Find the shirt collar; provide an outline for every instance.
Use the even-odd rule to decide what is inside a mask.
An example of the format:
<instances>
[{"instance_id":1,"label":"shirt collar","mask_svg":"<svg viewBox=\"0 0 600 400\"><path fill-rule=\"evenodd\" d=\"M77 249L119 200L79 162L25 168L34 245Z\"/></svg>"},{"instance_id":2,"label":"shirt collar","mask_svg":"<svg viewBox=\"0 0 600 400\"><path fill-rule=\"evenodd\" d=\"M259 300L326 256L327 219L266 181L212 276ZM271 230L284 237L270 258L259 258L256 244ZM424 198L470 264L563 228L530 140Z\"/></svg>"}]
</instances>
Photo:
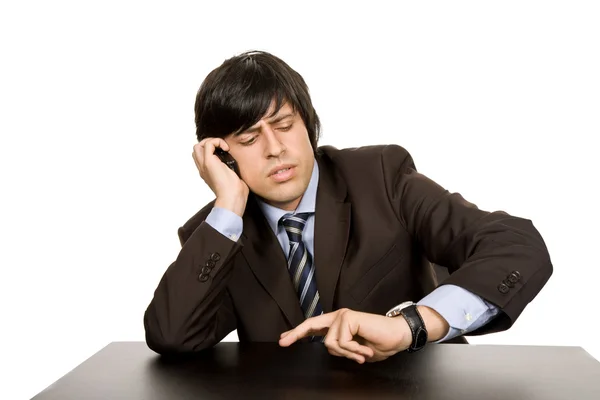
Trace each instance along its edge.
<instances>
[{"instance_id":1,"label":"shirt collar","mask_svg":"<svg viewBox=\"0 0 600 400\"><path fill-rule=\"evenodd\" d=\"M314 159L312 174L307 188L305 191L297 208L293 213L309 212L314 213L316 205L316 199L319 177L319 170L317 161ZM264 202L261 198L257 198L258 203L270 226L274 233L277 234L278 227L278 223L282 216L290 212L273 206Z\"/></svg>"}]
</instances>

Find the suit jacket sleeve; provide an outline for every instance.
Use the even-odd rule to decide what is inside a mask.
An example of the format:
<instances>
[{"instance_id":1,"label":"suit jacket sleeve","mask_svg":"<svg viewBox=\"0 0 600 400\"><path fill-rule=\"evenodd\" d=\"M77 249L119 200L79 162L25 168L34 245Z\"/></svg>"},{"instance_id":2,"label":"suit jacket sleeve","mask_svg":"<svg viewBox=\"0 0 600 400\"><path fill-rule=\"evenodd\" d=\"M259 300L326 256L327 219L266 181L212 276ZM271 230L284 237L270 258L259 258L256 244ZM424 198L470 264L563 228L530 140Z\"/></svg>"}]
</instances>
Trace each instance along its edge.
<instances>
[{"instance_id":1,"label":"suit jacket sleeve","mask_svg":"<svg viewBox=\"0 0 600 400\"><path fill-rule=\"evenodd\" d=\"M171 264L164 274L144 315L144 322L147 344L154 351L161 354L186 353L197 351L210 347L221 341L225 336L236 328L236 321L231 300L227 288L227 283L232 271L232 259L241 247L240 241L234 242L217 231L203 220L198 227L190 235L184 226L178 230L182 248L175 262Z\"/></svg>"},{"instance_id":2,"label":"suit jacket sleeve","mask_svg":"<svg viewBox=\"0 0 600 400\"><path fill-rule=\"evenodd\" d=\"M451 193L430 179L416 171L414 163L409 153L400 146L391 145L385 147L382 153L382 166L389 198L399 220L421 247L431 262L448 268L450 275L442 284L455 284L498 306L501 311L497 318L470 334L482 334L508 329L543 287L552 274L552 266L547 248L541 236L530 220L512 216L503 211L489 212L481 210L457 193Z\"/></svg>"}]
</instances>

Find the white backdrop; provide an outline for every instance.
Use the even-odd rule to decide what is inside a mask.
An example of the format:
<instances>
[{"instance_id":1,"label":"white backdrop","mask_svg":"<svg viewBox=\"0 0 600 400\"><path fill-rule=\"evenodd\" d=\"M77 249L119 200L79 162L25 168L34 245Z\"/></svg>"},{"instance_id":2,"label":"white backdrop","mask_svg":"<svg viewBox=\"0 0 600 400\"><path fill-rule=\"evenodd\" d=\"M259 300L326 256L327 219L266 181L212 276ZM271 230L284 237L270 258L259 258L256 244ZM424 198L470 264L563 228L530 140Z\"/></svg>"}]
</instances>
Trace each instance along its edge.
<instances>
[{"instance_id":1,"label":"white backdrop","mask_svg":"<svg viewBox=\"0 0 600 400\"><path fill-rule=\"evenodd\" d=\"M471 339L472 343L581 346L600 360L596 313L598 306L598 161L593 143L600 132L600 6L594 1L423 2L397 5L393 2L258 2L120 2L3 1L0 6L1 251L0 332L2 345L0 399L30 398L112 341L144 341L142 315L163 272L179 253L176 229L213 197L197 173L191 155L195 137L193 108L195 94L206 74L228 57L248 49L267 50L281 57L305 77L325 130L320 143L344 147L395 142L410 150L420 171L486 210L501 210L532 219L548 244L555 270L549 283L510 331Z\"/></svg>"}]
</instances>

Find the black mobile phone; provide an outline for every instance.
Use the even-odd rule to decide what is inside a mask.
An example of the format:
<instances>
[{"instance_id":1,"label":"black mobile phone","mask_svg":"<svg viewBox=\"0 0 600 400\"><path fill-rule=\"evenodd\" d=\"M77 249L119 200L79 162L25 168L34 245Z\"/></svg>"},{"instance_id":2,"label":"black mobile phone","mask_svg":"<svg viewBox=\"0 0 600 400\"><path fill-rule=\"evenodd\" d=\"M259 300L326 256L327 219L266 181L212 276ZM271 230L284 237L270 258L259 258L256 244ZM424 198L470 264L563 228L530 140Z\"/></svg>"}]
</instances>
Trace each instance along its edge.
<instances>
[{"instance_id":1,"label":"black mobile phone","mask_svg":"<svg viewBox=\"0 0 600 400\"><path fill-rule=\"evenodd\" d=\"M236 161L235 160L230 154L219 147L215 147L215 155L217 155L222 162L226 164L229 168L235 172L240 179L241 179L238 166Z\"/></svg>"}]
</instances>

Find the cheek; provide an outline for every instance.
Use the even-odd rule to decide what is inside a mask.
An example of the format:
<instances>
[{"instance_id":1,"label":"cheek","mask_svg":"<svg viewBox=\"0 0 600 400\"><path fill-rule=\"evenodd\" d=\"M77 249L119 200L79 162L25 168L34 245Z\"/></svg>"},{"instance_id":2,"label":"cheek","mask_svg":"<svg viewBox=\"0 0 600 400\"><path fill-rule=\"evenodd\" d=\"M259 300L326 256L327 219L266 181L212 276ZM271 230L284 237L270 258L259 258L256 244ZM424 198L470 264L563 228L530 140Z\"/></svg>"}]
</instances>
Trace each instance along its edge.
<instances>
[{"instance_id":1,"label":"cheek","mask_svg":"<svg viewBox=\"0 0 600 400\"><path fill-rule=\"evenodd\" d=\"M313 159L314 155L313 149L307 134L305 136L298 138L295 144L299 152L298 156L302 158L304 161L308 160Z\"/></svg>"},{"instance_id":2,"label":"cheek","mask_svg":"<svg viewBox=\"0 0 600 400\"><path fill-rule=\"evenodd\" d=\"M303 132L298 132L293 135L291 135L284 140L284 144L289 152L287 153L293 154L297 158L304 158L306 153L309 148L312 154L312 147L309 140L307 132Z\"/></svg>"},{"instance_id":3,"label":"cheek","mask_svg":"<svg viewBox=\"0 0 600 400\"><path fill-rule=\"evenodd\" d=\"M256 158L250 158L246 160L241 161L239 164L241 175L244 180L247 183L251 185L254 183L259 181L263 174L263 169L262 164L259 158L255 157Z\"/></svg>"}]
</instances>

